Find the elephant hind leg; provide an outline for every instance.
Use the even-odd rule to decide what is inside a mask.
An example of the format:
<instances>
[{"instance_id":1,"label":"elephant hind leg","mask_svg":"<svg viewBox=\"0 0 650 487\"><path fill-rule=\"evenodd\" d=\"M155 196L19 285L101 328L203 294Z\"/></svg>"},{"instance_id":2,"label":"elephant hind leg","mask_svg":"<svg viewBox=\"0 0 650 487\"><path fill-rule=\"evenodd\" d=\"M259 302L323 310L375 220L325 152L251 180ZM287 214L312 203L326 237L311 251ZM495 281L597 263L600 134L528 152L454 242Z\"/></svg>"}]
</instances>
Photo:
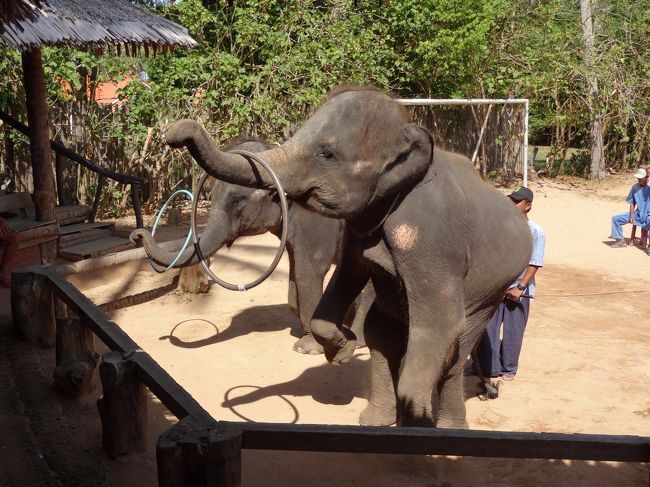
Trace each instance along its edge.
<instances>
[{"instance_id":1,"label":"elephant hind leg","mask_svg":"<svg viewBox=\"0 0 650 487\"><path fill-rule=\"evenodd\" d=\"M395 423L397 419L397 404L396 393L401 361L405 350L407 337L405 325L400 321L393 318L380 311L374 302L368 311L364 325L364 334L371 357L371 391L367 406L360 415L359 421L361 425L387 426Z\"/></svg>"},{"instance_id":2,"label":"elephant hind leg","mask_svg":"<svg viewBox=\"0 0 650 487\"><path fill-rule=\"evenodd\" d=\"M457 350L450 362L447 374L443 376L438 385L439 397L436 426L442 428L467 428L465 402L463 384L463 369L467 358L470 354L475 358L475 348L482 335L486 325L494 313L496 306L488 306L467 317L467 326L458 343ZM478 376L488 385L490 380L484 378L477 362Z\"/></svg>"}]
</instances>

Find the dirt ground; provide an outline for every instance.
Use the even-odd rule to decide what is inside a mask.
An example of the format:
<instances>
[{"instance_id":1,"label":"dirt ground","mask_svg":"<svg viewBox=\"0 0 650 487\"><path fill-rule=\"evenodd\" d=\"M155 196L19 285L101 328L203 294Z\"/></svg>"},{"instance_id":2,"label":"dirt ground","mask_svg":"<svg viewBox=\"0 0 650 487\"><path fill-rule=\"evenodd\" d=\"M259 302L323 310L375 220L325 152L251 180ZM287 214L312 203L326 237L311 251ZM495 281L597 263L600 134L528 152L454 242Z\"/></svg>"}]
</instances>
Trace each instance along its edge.
<instances>
[{"instance_id":1,"label":"dirt ground","mask_svg":"<svg viewBox=\"0 0 650 487\"><path fill-rule=\"evenodd\" d=\"M533 303L516 381L503 384L498 400L483 402L474 396L478 380L468 376L466 383L469 428L491 430L609 434L650 436L650 278L650 257L636 247L609 249L610 215L627 209L624 199L634 179L627 174L598 182L572 180L532 181L535 199L530 217L545 229L547 237L545 266L538 274L538 295ZM261 285L245 293L232 292L213 285L207 295L189 295L176 291L150 302L111 313L112 318L218 420L355 425L367 400L368 349L358 349L353 360L344 367L330 367L321 356L306 356L292 352L292 345L299 335L299 323L286 306L288 262L285 256L272 276ZM577 461L549 461L476 458L244 451L242 473L244 486L312 485L435 486L601 485L648 486L648 465ZM116 460L101 458L106 485L155 486L155 438L176 420L152 395L150 402L149 453ZM172 276L154 274L146 262L70 279L99 304L169 282ZM231 248L220 251L211 268L221 277L235 283L249 282L270 263L279 242L271 235L241 239ZM80 443L93 452L102 444L98 421L90 400L84 406L71 406L68 418ZM161 232L169 238L183 229L176 228Z\"/></svg>"}]
</instances>

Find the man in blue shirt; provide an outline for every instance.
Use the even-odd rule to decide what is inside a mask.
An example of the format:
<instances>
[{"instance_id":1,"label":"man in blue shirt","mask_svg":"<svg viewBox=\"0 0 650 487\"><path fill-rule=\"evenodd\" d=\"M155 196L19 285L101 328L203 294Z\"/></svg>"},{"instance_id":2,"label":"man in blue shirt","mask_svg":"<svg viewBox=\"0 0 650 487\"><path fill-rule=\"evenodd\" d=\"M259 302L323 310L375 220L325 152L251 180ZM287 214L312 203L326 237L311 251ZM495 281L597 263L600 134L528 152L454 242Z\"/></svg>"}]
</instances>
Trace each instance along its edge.
<instances>
[{"instance_id":1,"label":"man in blue shirt","mask_svg":"<svg viewBox=\"0 0 650 487\"><path fill-rule=\"evenodd\" d=\"M632 186L626 201L629 205L629 211L616 214L611 218L611 237L617 241L610 246L613 248L621 248L627 246L622 231L622 226L628 223L638 226L643 230L648 230L650 227L650 188L648 185L648 171L644 168L640 168L634 175L638 182ZM650 255L650 248L645 251Z\"/></svg>"},{"instance_id":2,"label":"man in blue shirt","mask_svg":"<svg viewBox=\"0 0 650 487\"><path fill-rule=\"evenodd\" d=\"M524 333L529 315L530 301L535 296L535 277L538 269L543 266L545 243L545 233L541 227L527 217L532 207L533 193L529 188L520 187L508 196L518 208L526 219L532 236L532 254L528 265L522 274L510 287L506 292L503 300L490 321L480 342L477 351L477 356L482 373L487 377L497 377L501 376L503 380L509 381L514 379L518 368L518 362L523 340ZM501 328L503 324L503 339L501 339Z\"/></svg>"}]
</instances>

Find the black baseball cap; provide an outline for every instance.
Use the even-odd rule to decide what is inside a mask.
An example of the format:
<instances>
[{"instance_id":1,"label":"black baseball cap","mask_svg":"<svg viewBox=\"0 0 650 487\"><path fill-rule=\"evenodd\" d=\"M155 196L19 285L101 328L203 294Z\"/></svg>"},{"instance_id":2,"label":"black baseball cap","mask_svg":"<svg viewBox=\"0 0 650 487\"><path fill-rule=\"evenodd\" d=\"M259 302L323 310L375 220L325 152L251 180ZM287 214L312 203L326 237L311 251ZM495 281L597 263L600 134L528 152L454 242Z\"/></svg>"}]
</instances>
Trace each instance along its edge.
<instances>
[{"instance_id":1,"label":"black baseball cap","mask_svg":"<svg viewBox=\"0 0 650 487\"><path fill-rule=\"evenodd\" d=\"M512 193L507 196L516 201L527 200L532 203L533 199L533 192L527 187L522 186L515 189Z\"/></svg>"}]
</instances>

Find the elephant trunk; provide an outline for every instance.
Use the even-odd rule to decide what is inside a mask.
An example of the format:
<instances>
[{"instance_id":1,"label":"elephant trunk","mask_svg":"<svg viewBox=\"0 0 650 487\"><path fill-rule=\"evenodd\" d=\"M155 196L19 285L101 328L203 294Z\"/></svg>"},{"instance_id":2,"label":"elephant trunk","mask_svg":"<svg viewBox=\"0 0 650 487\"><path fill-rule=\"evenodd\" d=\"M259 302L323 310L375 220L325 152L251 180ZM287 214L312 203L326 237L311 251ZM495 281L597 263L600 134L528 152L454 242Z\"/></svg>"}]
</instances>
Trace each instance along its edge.
<instances>
[{"instance_id":1,"label":"elephant trunk","mask_svg":"<svg viewBox=\"0 0 650 487\"><path fill-rule=\"evenodd\" d=\"M200 237L199 243L202 257L206 258L210 257L228 242L233 239L230 234L223 221L216 219L214 214L212 214L206 227L205 231ZM179 252L174 251L167 251L161 248L152 236L150 232L144 229L136 229L130 235L130 240L136 244L141 241L145 251L149 258L157 264L168 268L176 258ZM176 261L173 267L175 268L191 266L199 263L199 259L193 245L190 244Z\"/></svg>"},{"instance_id":2,"label":"elephant trunk","mask_svg":"<svg viewBox=\"0 0 650 487\"><path fill-rule=\"evenodd\" d=\"M173 124L166 133L166 141L172 147L177 148L186 147L194 159L209 175L226 182L259 189L275 189L275 184L266 170L243 156L222 151L217 148L209 135L202 126L193 120L183 119ZM272 168L283 186L285 193L290 191L284 186L289 179L289 172L287 166L287 149L282 146L274 149L265 151L257 154Z\"/></svg>"}]
</instances>

